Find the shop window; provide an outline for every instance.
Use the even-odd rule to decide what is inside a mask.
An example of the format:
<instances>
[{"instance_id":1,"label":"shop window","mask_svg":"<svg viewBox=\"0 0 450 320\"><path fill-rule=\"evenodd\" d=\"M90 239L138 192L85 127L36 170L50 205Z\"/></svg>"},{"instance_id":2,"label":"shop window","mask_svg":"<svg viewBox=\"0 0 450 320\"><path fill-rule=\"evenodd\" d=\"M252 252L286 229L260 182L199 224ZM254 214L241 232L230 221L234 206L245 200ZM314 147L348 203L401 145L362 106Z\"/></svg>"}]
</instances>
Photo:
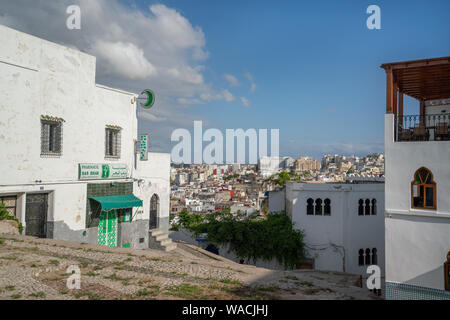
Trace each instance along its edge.
<instances>
[{"instance_id":1,"label":"shop window","mask_svg":"<svg viewBox=\"0 0 450 320\"><path fill-rule=\"evenodd\" d=\"M62 121L41 120L41 155L54 155L58 156L62 154Z\"/></svg>"},{"instance_id":2,"label":"shop window","mask_svg":"<svg viewBox=\"0 0 450 320\"><path fill-rule=\"evenodd\" d=\"M414 175L414 179L411 183L411 207L418 209L436 209L436 184L433 179L433 175L430 170L423 167L416 171Z\"/></svg>"},{"instance_id":3,"label":"shop window","mask_svg":"<svg viewBox=\"0 0 450 320\"><path fill-rule=\"evenodd\" d=\"M122 209L117 209L117 213L118 217L120 223L129 222L131 222L132 218L132 208L124 208Z\"/></svg>"}]
</instances>

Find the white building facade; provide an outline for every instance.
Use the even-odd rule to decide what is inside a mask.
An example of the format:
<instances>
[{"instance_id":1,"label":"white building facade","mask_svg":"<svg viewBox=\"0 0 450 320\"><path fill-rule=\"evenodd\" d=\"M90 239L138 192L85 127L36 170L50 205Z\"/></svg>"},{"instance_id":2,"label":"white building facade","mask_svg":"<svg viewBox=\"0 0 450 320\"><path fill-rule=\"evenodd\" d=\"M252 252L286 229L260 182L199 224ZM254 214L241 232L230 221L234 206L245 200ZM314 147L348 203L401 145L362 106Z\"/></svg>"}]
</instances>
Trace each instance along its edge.
<instances>
[{"instance_id":1,"label":"white building facade","mask_svg":"<svg viewBox=\"0 0 450 320\"><path fill-rule=\"evenodd\" d=\"M371 265L379 265L381 273L381 284L383 281L385 264L384 259L384 183L339 184L287 182L285 189L269 192L269 209L272 213L285 210L293 222L295 228L303 231L305 236L304 240L308 257L313 260L313 269L335 271L361 275L364 288L368 276L367 267Z\"/></svg>"},{"instance_id":2,"label":"white building facade","mask_svg":"<svg viewBox=\"0 0 450 320\"><path fill-rule=\"evenodd\" d=\"M265 157L260 157L258 161L258 167L259 175L264 178L267 178L275 174L280 171L280 158L278 157L273 157L263 156Z\"/></svg>"},{"instance_id":3,"label":"white building facade","mask_svg":"<svg viewBox=\"0 0 450 320\"><path fill-rule=\"evenodd\" d=\"M388 75L388 93L387 112L385 116L385 144L386 200L385 212L386 238L386 299L450 299L450 273L448 267L450 251L450 146L448 127L450 114L450 99L429 103L428 99L450 98L450 89L441 78L445 77L450 78L450 57L400 63L386 64L382 66ZM403 115L403 93L420 100L420 111L415 115ZM404 81L405 74L412 76L420 75L420 94L412 87ZM440 77L439 81L432 81L436 77ZM437 91L441 93L440 97L436 96Z\"/></svg>"},{"instance_id":4,"label":"white building facade","mask_svg":"<svg viewBox=\"0 0 450 320\"><path fill-rule=\"evenodd\" d=\"M148 153L148 161L140 161L135 153L135 142L138 138L135 94L95 84L96 57L5 27L0 25L0 76L2 80L0 87L0 165L2 172L0 179L0 202L5 203L22 224L26 235L115 246L142 248L148 247L148 228L168 229L170 184L170 154Z\"/></svg>"}]
</instances>

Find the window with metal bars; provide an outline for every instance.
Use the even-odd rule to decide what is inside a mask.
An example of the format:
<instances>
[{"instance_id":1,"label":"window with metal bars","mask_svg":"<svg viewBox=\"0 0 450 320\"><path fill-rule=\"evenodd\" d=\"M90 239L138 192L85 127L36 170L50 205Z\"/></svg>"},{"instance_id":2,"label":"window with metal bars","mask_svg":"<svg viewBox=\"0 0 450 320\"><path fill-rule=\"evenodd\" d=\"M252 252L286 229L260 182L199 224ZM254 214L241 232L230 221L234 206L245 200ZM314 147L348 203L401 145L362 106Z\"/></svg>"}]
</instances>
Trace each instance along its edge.
<instances>
[{"instance_id":1,"label":"window with metal bars","mask_svg":"<svg viewBox=\"0 0 450 320\"><path fill-rule=\"evenodd\" d=\"M16 217L16 216L17 196L2 196L4 197L0 197L0 203L2 203L5 207L5 208L8 212L10 216Z\"/></svg>"},{"instance_id":2,"label":"window with metal bars","mask_svg":"<svg viewBox=\"0 0 450 320\"><path fill-rule=\"evenodd\" d=\"M117 159L120 158L121 146L121 130L119 129L106 128L105 131L105 158L113 158Z\"/></svg>"},{"instance_id":3,"label":"window with metal bars","mask_svg":"<svg viewBox=\"0 0 450 320\"><path fill-rule=\"evenodd\" d=\"M62 129L62 122L60 121L45 120L41 120L41 155L53 155L60 156L62 153L62 144L63 140Z\"/></svg>"}]
</instances>

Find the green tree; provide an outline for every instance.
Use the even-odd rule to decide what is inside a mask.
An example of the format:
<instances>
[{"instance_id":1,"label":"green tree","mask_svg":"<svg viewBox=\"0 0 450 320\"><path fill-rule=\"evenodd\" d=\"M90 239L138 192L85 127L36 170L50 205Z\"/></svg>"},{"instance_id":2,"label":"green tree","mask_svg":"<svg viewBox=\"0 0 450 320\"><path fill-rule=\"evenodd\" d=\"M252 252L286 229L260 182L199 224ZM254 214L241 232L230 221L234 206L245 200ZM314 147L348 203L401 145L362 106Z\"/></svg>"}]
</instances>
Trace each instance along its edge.
<instances>
[{"instance_id":1,"label":"green tree","mask_svg":"<svg viewBox=\"0 0 450 320\"><path fill-rule=\"evenodd\" d=\"M232 251L240 258L251 260L262 259L268 261L275 259L288 268L297 268L305 256L303 237L303 232L294 229L293 224L286 213L270 214L264 219L256 219L256 214L239 220L231 214L229 209L205 215L199 214L190 214L184 210L180 214L179 228L184 228L193 232L195 237L200 233L207 233L209 242L219 245L229 244L230 251Z\"/></svg>"},{"instance_id":2,"label":"green tree","mask_svg":"<svg viewBox=\"0 0 450 320\"><path fill-rule=\"evenodd\" d=\"M277 178L273 180L276 185L283 186L285 185L287 181L291 180L291 177L289 173L285 171L281 171L283 172L278 173Z\"/></svg>"}]
</instances>

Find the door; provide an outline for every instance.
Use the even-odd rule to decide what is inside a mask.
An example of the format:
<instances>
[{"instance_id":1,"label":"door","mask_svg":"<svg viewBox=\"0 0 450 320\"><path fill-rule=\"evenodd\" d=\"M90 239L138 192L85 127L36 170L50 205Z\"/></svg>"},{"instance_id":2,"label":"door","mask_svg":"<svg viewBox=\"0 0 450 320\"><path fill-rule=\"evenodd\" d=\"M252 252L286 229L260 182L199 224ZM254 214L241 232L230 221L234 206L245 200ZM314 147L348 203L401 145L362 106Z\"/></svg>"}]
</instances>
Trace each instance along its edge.
<instances>
[{"instance_id":1,"label":"door","mask_svg":"<svg viewBox=\"0 0 450 320\"><path fill-rule=\"evenodd\" d=\"M25 214L26 230L25 234L42 238L46 238L46 229L48 201L48 194L26 194L26 210Z\"/></svg>"},{"instance_id":2,"label":"door","mask_svg":"<svg viewBox=\"0 0 450 320\"><path fill-rule=\"evenodd\" d=\"M151 229L155 229L158 227L157 220L159 208L159 198L157 194L154 194L151 199L150 204L150 209L149 224L149 228Z\"/></svg>"},{"instance_id":3,"label":"door","mask_svg":"<svg viewBox=\"0 0 450 320\"><path fill-rule=\"evenodd\" d=\"M98 244L107 246L112 247L117 247L118 243L118 222L117 215L115 210L111 210L109 211L102 211L100 214L99 224L98 231Z\"/></svg>"}]
</instances>

